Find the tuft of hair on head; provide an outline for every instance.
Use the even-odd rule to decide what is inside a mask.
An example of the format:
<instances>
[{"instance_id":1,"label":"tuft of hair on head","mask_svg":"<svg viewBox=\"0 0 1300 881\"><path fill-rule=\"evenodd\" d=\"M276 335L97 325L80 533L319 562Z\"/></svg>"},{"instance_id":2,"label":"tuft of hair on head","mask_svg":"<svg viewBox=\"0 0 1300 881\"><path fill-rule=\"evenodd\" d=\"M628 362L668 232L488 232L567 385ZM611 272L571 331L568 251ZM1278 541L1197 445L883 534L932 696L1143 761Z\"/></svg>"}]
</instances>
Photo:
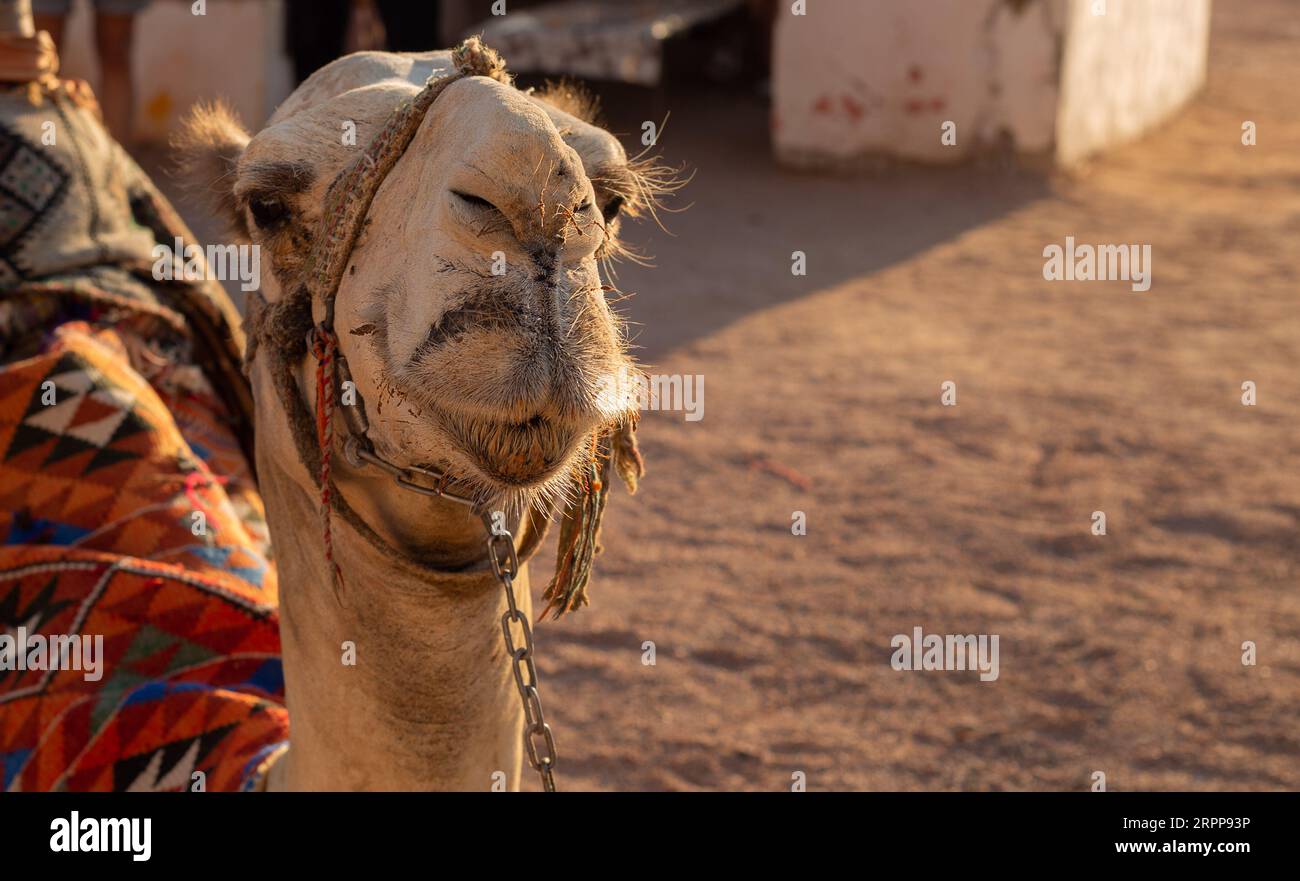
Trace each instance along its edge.
<instances>
[{"instance_id":1,"label":"tuft of hair on head","mask_svg":"<svg viewBox=\"0 0 1300 881\"><path fill-rule=\"evenodd\" d=\"M500 53L484 44L480 34L468 37L452 50L452 59L454 67L466 75L488 77L504 84L512 85L513 77L507 72L506 63Z\"/></svg>"},{"instance_id":2,"label":"tuft of hair on head","mask_svg":"<svg viewBox=\"0 0 1300 881\"><path fill-rule=\"evenodd\" d=\"M170 145L176 157L172 175L181 181L186 191L202 203L205 208L223 218L236 234L247 237L248 232L234 192L235 174L238 162L251 137L233 110L224 102L198 103L184 116L178 131L171 139Z\"/></svg>"},{"instance_id":3,"label":"tuft of hair on head","mask_svg":"<svg viewBox=\"0 0 1300 881\"><path fill-rule=\"evenodd\" d=\"M587 87L569 78L563 78L557 81L548 79L534 95L551 106L584 122L602 128L599 98Z\"/></svg>"}]
</instances>

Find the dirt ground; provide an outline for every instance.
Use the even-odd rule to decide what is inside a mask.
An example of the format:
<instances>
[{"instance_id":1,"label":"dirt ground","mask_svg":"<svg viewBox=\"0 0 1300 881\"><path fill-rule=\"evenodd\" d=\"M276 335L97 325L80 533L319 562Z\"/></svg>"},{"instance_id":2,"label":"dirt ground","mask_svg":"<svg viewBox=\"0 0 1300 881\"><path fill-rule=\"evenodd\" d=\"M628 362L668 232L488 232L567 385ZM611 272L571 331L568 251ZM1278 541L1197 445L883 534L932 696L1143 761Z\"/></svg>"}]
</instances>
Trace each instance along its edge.
<instances>
[{"instance_id":1,"label":"dirt ground","mask_svg":"<svg viewBox=\"0 0 1300 881\"><path fill-rule=\"evenodd\" d=\"M590 608L536 631L544 698L558 744L562 788L594 790L782 790L802 771L809 790L1086 790L1101 770L1109 790L1300 789L1300 310L1296 305L1300 275L1300 17L1288 0L1238 0L1216 3L1208 89L1163 129L1069 174L1047 179L992 169L901 169L853 179L781 171L769 157L764 102L731 94L677 95L608 109L616 131L639 133L641 120L672 111L662 142L666 157L696 170L668 235L641 223L627 233L658 265L619 269L642 358L656 373L703 375L705 418L687 423L681 413L646 412L640 434L650 473L634 499L615 488ZM1143 294L1123 282L1044 282L1042 248L1070 234L1080 242L1151 244L1155 283ZM971 672L900 672L890 668L891 638L919 626L927 633L1000 635L1000 678L987 683ZM790 275L791 251L808 253L807 277ZM1257 122L1259 146L1240 145L1242 121ZM552 559L544 552L534 564L534 582L544 584ZM1257 383L1258 406L1241 405L1243 381ZM943 382L957 383L957 406L940 405ZM1107 535L1092 536L1092 511L1107 513ZM792 512L806 512L807 535L791 535ZM1257 666L1242 665L1242 642L1257 644ZM643 665L643 642L655 643L656 665Z\"/></svg>"},{"instance_id":2,"label":"dirt ground","mask_svg":"<svg viewBox=\"0 0 1300 881\"><path fill-rule=\"evenodd\" d=\"M673 238L642 224L630 232L659 265L619 271L644 360L658 372L705 376L705 418L687 423L680 413L646 413L641 434L650 472L637 497L613 499L591 608L537 632L543 688L561 756L560 781L569 790L786 789L801 770L810 790L1086 790L1101 770L1110 790L1300 788L1300 467L1298 248L1300 229L1300 16L1283 0L1216 3L1209 88L1168 126L1069 175L1046 180L994 171L907 169L855 180L781 172L769 159L763 104L730 96L670 96L665 155L697 169L688 212L669 218ZM1094 243L1150 243L1155 284L1144 294L1121 282L1044 283L1042 248L1069 235ZM999 634L1001 674L994 683L963 672L897 672L889 665L891 637L920 625L926 633ZM639 131L638 107L609 114L623 131ZM790 275L793 249L808 252L808 276ZM1240 145L1241 122L1257 122L1259 146ZM957 383L958 406L941 406L940 384ZM792 511L807 512L807 536L791 535ZM1258 406L1241 405L1244 380L1258 384ZM1242 642L1257 644L1258 665L1242 665ZM1090 534L1095 510L1108 517L1105 537ZM645 640L655 642L657 664L642 664Z\"/></svg>"}]
</instances>

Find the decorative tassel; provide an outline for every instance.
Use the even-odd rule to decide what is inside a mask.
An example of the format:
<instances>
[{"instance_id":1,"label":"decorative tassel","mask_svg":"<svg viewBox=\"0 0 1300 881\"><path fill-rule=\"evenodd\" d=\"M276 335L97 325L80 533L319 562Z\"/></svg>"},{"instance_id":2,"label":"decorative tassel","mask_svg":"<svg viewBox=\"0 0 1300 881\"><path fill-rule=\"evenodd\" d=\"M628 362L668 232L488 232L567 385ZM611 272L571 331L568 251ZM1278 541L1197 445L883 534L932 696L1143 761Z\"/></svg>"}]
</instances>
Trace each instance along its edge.
<instances>
[{"instance_id":1,"label":"decorative tassel","mask_svg":"<svg viewBox=\"0 0 1300 881\"><path fill-rule=\"evenodd\" d=\"M594 558L598 550L600 523L608 495L609 485L607 478L610 462L608 435L596 435L594 453L586 465L581 487L582 495L577 503L569 506L562 517L555 575L543 596L548 601L538 620L549 615L555 620L565 613L588 604L587 589Z\"/></svg>"},{"instance_id":2,"label":"decorative tassel","mask_svg":"<svg viewBox=\"0 0 1300 881\"><path fill-rule=\"evenodd\" d=\"M645 466L636 440L637 416L633 415L628 421L621 424L614 430L612 440L613 461L615 470L626 486L630 496L636 493L640 479L645 475Z\"/></svg>"},{"instance_id":3,"label":"decorative tassel","mask_svg":"<svg viewBox=\"0 0 1300 881\"><path fill-rule=\"evenodd\" d=\"M336 600L341 602L339 595L343 582L342 573L334 557L331 520L332 498L331 465L333 445L332 425L335 406L334 362L337 351L337 338L326 325L317 325L311 337L312 354L317 361L316 376L316 417L317 439L320 451L320 512L325 560L330 572L332 586Z\"/></svg>"},{"instance_id":4,"label":"decorative tassel","mask_svg":"<svg viewBox=\"0 0 1300 881\"><path fill-rule=\"evenodd\" d=\"M595 558L600 552L600 529L609 491L611 470L616 471L631 493L635 492L640 478L644 475L644 465L635 438L636 421L635 417L610 432L598 434L593 438L595 449L586 467L580 500L565 511L561 522L555 575L543 596L548 601L538 620L550 616L556 620L565 613L589 605L587 590Z\"/></svg>"}]
</instances>

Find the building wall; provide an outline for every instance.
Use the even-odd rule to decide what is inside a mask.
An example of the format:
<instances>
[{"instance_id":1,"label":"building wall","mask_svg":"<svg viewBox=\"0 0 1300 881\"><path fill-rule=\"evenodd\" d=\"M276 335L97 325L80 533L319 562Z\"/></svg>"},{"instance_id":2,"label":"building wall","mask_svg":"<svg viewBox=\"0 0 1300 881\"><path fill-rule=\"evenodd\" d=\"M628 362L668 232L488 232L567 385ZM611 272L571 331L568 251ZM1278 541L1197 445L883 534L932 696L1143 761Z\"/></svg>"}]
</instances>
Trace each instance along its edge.
<instances>
[{"instance_id":1,"label":"building wall","mask_svg":"<svg viewBox=\"0 0 1300 881\"><path fill-rule=\"evenodd\" d=\"M791 15L787 6L778 10L774 49L774 143L781 158L797 164L837 163L873 153L926 161L957 161L992 145L1012 143L1023 152L1049 151L1054 138L1058 62L1066 12L1066 0L1032 0L1021 8L1005 0L928 0L908 4L887 0L818 0L808 3L806 16ZM939 138L945 121L956 122L956 145L946 147Z\"/></svg>"},{"instance_id":2,"label":"building wall","mask_svg":"<svg viewBox=\"0 0 1300 881\"><path fill-rule=\"evenodd\" d=\"M1204 85L1208 50L1211 0L1108 0L1098 7L1095 0L1072 0L1061 82L1062 100L1057 122L1058 159L1064 163L1074 162L1104 148L1133 139L1169 118ZM1105 14L1093 14L1104 7Z\"/></svg>"},{"instance_id":3,"label":"building wall","mask_svg":"<svg viewBox=\"0 0 1300 881\"><path fill-rule=\"evenodd\" d=\"M193 15L190 0L156 0L136 19L133 50L133 73L136 101L133 133L141 140L166 141L180 118L194 102L221 96L236 109L246 126L257 128L292 90L292 72L283 48L283 4L278 0L207 0L205 16ZM78 0L68 24L61 56L61 75L85 79L98 88L98 63L95 57L91 15L86 0Z\"/></svg>"},{"instance_id":4,"label":"building wall","mask_svg":"<svg viewBox=\"0 0 1300 881\"><path fill-rule=\"evenodd\" d=\"M1065 164L1137 136L1168 118L1204 84L1211 0L1107 0L1105 15L1093 15L1098 0L809 0L806 16L791 15L788 2L779 5L774 43L773 140L778 157L791 165L845 165L876 155L931 162L955 162L989 151L1045 156ZM946 122L956 123L956 145L945 145L940 137Z\"/></svg>"}]
</instances>

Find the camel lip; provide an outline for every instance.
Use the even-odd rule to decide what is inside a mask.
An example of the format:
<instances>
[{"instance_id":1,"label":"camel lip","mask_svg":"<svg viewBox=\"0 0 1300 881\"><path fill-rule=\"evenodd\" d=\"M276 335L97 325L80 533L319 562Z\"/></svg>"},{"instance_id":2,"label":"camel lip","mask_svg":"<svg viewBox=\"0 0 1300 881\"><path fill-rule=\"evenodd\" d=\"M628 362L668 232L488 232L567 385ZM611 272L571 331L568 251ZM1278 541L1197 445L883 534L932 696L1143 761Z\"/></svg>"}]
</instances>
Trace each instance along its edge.
<instances>
[{"instance_id":1,"label":"camel lip","mask_svg":"<svg viewBox=\"0 0 1300 881\"><path fill-rule=\"evenodd\" d=\"M460 400L437 399L426 392L422 395L411 394L412 398L422 397L423 401L410 414L433 428L454 455L440 457L441 464L434 466L435 470L448 472L452 482L491 492L530 490L551 482L571 466L585 439L601 425L611 421L609 414L598 409L587 411L568 411L552 398L505 408L506 412L492 412L479 403ZM411 387L410 378L403 377L392 383L397 392L404 396Z\"/></svg>"},{"instance_id":2,"label":"camel lip","mask_svg":"<svg viewBox=\"0 0 1300 881\"><path fill-rule=\"evenodd\" d=\"M481 417L466 418L444 414L440 420L455 444L481 474L491 483L510 488L523 488L542 483L550 479L568 464L586 432L582 427L538 414L524 420L503 420Z\"/></svg>"}]
</instances>

